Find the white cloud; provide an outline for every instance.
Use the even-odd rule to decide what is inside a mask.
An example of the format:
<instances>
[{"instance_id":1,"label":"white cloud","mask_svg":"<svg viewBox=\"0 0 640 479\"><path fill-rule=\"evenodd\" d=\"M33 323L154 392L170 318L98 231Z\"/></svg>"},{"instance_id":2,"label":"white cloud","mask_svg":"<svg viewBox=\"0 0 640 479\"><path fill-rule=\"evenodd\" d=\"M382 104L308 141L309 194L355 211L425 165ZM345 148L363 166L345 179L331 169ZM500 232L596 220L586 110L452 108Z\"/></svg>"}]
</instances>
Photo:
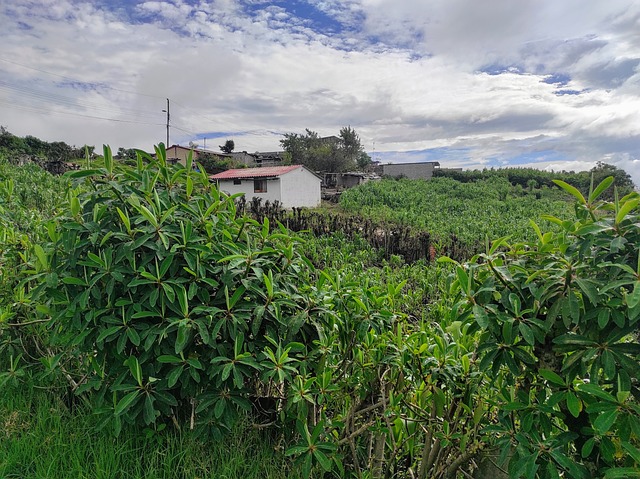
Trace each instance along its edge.
<instances>
[{"instance_id":1,"label":"white cloud","mask_svg":"<svg viewBox=\"0 0 640 479\"><path fill-rule=\"evenodd\" d=\"M439 148L448 163L470 166L485 164L493 157L505 161L522 154L553 150L578 166L608 159L633 170L636 180L640 174L640 120L637 115L640 105L640 7L635 2L618 0L584 6L583 1L499 1L443 0L420 2L405 0L309 0L307 10L315 6L322 14L306 17L304 9L293 10L287 2L185 1L147 1L130 8L112 8L109 2L18 0L0 8L2 52L0 56L0 123L14 133L79 144L149 147L164 138L166 97L171 98L172 141L200 140L205 132L237 132L236 147L241 150L278 149L279 132L315 130L322 134L335 134L341 126L351 125L359 132L367 148L383 153ZM482 73L481 69L490 66L506 69L502 74ZM85 82L94 87L72 88L70 80ZM116 121L95 120L86 116L106 117ZM561 75L552 85L551 74Z\"/></svg>"}]
</instances>

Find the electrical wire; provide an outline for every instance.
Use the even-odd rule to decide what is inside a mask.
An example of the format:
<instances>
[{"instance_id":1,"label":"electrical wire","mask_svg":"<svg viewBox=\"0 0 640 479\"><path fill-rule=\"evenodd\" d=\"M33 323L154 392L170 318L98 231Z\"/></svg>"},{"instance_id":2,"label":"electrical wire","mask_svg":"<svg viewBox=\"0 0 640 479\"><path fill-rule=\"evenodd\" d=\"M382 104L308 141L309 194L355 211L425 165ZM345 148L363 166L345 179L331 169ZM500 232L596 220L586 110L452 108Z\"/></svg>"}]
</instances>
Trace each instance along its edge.
<instances>
[{"instance_id":1,"label":"electrical wire","mask_svg":"<svg viewBox=\"0 0 640 479\"><path fill-rule=\"evenodd\" d=\"M55 110L45 110L32 105L10 102L0 99L0 103L12 108L39 114L57 114L92 119L134 124L160 126L164 124L150 121L159 118L157 112L117 106L111 106L36 89L25 85L16 85L0 79L0 90L12 94L17 94L26 99L49 102L54 105L69 108L80 108L107 115L124 115L136 117L138 119L121 119L102 116L88 115L84 113ZM80 85L99 85L99 88L91 88L95 92L99 94L99 90L108 90L156 99L165 99L165 97L121 89L101 83L92 83L52 72L0 57L0 61L62 79L72 84L76 83ZM215 124L216 120L203 115L194 109L172 99L170 103L191 112L191 117L197 117ZM273 135L282 135L279 133L264 129L256 129L247 131L238 132L234 135L260 137L266 134ZM170 128L186 133L195 139L200 135L171 122ZM54 84L57 89L61 86ZM147 118L148 121L140 121Z\"/></svg>"},{"instance_id":2,"label":"electrical wire","mask_svg":"<svg viewBox=\"0 0 640 479\"><path fill-rule=\"evenodd\" d=\"M25 68L43 73L61 78L71 82L85 84L89 82L76 79L44 70L30 66L0 57L0 61L1 61L15 65ZM147 94L119 89L108 85L103 85L103 89L104 88L120 92L126 93L153 98L166 98L160 96Z\"/></svg>"},{"instance_id":3,"label":"electrical wire","mask_svg":"<svg viewBox=\"0 0 640 479\"><path fill-rule=\"evenodd\" d=\"M16 93L25 97L37 100L42 100L63 106L76 107L112 114L118 114L125 113L140 116L145 116L151 119L157 119L160 112L155 112L126 108L116 107L116 108L96 102L75 99L67 96L36 89L22 85L14 85L0 79L0 91L4 91L8 93Z\"/></svg>"},{"instance_id":4,"label":"electrical wire","mask_svg":"<svg viewBox=\"0 0 640 479\"><path fill-rule=\"evenodd\" d=\"M131 120L111 118L88 115L72 112L68 112L57 110L42 109L40 108L13 103L0 99L0 104L4 104L7 107L27 112L35 113L44 115L59 114L79 117L91 119L110 121L114 122L136 124L156 126L162 126L166 124L162 123L155 123Z\"/></svg>"}]
</instances>

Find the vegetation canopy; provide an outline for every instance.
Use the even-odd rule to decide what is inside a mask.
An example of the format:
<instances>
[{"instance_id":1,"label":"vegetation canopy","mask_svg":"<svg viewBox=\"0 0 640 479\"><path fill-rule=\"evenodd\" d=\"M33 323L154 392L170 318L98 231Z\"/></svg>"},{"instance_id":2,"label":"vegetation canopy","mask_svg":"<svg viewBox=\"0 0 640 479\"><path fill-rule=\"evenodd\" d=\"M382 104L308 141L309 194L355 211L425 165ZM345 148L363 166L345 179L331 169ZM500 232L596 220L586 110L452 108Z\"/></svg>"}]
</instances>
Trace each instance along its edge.
<instances>
[{"instance_id":1,"label":"vegetation canopy","mask_svg":"<svg viewBox=\"0 0 640 479\"><path fill-rule=\"evenodd\" d=\"M498 209L524 204L533 205L537 194L559 208L529 224L531 236L513 234L527 226L514 222L504 237L483 243L483 250L469 259L409 262L401 256L372 250L364 236L340 233L300 237L273 221L239 215L235 199L223 194L191 165L167 165L164 145L158 146L157 160L137 151L134 166L115 162L107 146L101 159L63 177L40 176L36 166L15 167L0 161L0 393L7 398L35 383L71 415L88 410L93 426L162 442L183 430L199 436L198 452L214 446L207 438L261 430L259 442L275 444L281 462L305 477L432 478L469 477L490 458L513 478L603 477L611 479L640 476L639 348L637 334L640 311L640 197L634 193L608 201L605 196L614 183L613 175L593 184L585 193L565 181L556 181L559 190L514 187L498 177L467 186L446 177L432 181L431 188L452 192L447 200L436 194L427 202L436 211L450 210L449 221L472 222L462 215L465 198ZM397 198L426 184L404 180L357 188L365 206L378 197L389 216L397 212ZM0 435L0 452L28 444L16 421L4 421L9 435ZM4 475L26 475L29 468L0 464ZM557 193L573 198L573 212ZM420 221L417 211L401 221ZM10 409L7 418L25 417Z\"/></svg>"}]
</instances>

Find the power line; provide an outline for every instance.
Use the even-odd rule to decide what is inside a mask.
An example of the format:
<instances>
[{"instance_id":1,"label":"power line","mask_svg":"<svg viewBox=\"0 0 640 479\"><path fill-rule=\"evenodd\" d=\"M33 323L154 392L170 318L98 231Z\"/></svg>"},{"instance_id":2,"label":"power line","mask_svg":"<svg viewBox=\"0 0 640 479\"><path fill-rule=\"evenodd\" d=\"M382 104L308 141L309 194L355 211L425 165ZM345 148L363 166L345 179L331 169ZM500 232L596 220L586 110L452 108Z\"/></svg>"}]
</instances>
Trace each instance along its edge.
<instances>
[{"instance_id":1,"label":"power line","mask_svg":"<svg viewBox=\"0 0 640 479\"><path fill-rule=\"evenodd\" d=\"M0 91L6 91L12 93L17 93L25 97L38 100L42 100L63 106L76 107L81 107L92 110L115 114L120 113L134 114L137 116L145 116L152 119L158 118L158 113L148 111L119 107L120 106L112 107L95 102L88 102L83 100L79 100L66 96L22 86L14 85L10 84L6 81L0 80Z\"/></svg>"},{"instance_id":2,"label":"power line","mask_svg":"<svg viewBox=\"0 0 640 479\"><path fill-rule=\"evenodd\" d=\"M0 103L12 108L23 111L46 115L55 114L60 114L85 118L101 120L124 123L137 124L155 126L160 126L165 125L162 123L154 123L132 120L101 117L90 115L81 114L81 113L68 112L57 110L46 110L31 106L22 105L5 101L5 100L0 99Z\"/></svg>"},{"instance_id":3,"label":"power line","mask_svg":"<svg viewBox=\"0 0 640 479\"><path fill-rule=\"evenodd\" d=\"M16 65L25 68L43 73L65 79L66 80L72 82L80 83L84 84L89 82L76 79L44 70L30 66L0 57L0 61ZM100 83L101 87L103 88L121 92L126 93L153 98L165 98L160 96L147 94L119 89L111 86Z\"/></svg>"}]
</instances>

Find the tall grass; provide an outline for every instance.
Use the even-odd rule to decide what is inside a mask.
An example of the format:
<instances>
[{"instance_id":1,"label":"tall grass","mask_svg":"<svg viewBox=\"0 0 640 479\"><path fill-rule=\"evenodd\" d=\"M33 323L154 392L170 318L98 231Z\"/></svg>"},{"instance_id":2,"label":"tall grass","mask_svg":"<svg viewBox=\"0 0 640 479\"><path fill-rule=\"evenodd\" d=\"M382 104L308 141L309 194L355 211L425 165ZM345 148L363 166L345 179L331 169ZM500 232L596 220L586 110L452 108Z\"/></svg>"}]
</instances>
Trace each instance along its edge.
<instances>
[{"instance_id":1,"label":"tall grass","mask_svg":"<svg viewBox=\"0 0 640 479\"><path fill-rule=\"evenodd\" d=\"M160 433L126 429L117 437L95 431L96 419L81 406L71 409L58 396L26 385L0 389L0 477L4 479L58 479L79 478L94 479L133 478L156 479L245 479L296 478L301 476L284 457L278 448L278 439L252 428L248 420L238 425L231 435L220 441L197 439L188 432L178 432L172 429Z\"/></svg>"}]
</instances>

